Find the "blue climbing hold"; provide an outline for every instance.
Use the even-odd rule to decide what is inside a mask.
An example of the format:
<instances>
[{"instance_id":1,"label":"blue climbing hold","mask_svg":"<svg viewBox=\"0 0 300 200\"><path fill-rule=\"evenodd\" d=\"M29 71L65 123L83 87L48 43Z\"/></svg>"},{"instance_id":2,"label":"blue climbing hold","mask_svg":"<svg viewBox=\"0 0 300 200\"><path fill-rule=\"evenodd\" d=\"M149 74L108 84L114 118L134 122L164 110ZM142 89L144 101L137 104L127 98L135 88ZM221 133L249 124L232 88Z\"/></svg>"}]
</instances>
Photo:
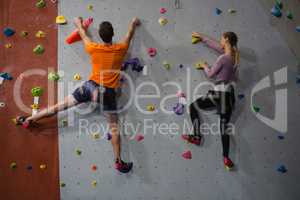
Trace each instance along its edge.
<instances>
[{"instance_id":1,"label":"blue climbing hold","mask_svg":"<svg viewBox=\"0 0 300 200\"><path fill-rule=\"evenodd\" d=\"M239 94L238 97L240 100L244 99L245 95L243 94Z\"/></svg>"},{"instance_id":2,"label":"blue climbing hold","mask_svg":"<svg viewBox=\"0 0 300 200\"><path fill-rule=\"evenodd\" d=\"M222 12L223 11L218 8L215 8L215 13L216 15L220 15Z\"/></svg>"},{"instance_id":3,"label":"blue climbing hold","mask_svg":"<svg viewBox=\"0 0 300 200\"><path fill-rule=\"evenodd\" d=\"M285 139L286 138L282 135L278 135L278 139L281 140Z\"/></svg>"},{"instance_id":4,"label":"blue climbing hold","mask_svg":"<svg viewBox=\"0 0 300 200\"><path fill-rule=\"evenodd\" d=\"M282 13L279 7L275 5L275 7L274 5L272 9L271 10L271 14L276 17L280 18L282 15Z\"/></svg>"},{"instance_id":5,"label":"blue climbing hold","mask_svg":"<svg viewBox=\"0 0 300 200\"><path fill-rule=\"evenodd\" d=\"M181 65L180 63L179 68L183 68L184 67L182 63Z\"/></svg>"},{"instance_id":6,"label":"blue climbing hold","mask_svg":"<svg viewBox=\"0 0 300 200\"><path fill-rule=\"evenodd\" d=\"M111 140L112 139L112 135L109 133L108 132L106 136L107 140Z\"/></svg>"},{"instance_id":7,"label":"blue climbing hold","mask_svg":"<svg viewBox=\"0 0 300 200\"><path fill-rule=\"evenodd\" d=\"M3 34L7 37L11 37L10 36L14 35L15 31L13 29L9 28L5 28L3 33L5 33Z\"/></svg>"},{"instance_id":8,"label":"blue climbing hold","mask_svg":"<svg viewBox=\"0 0 300 200\"><path fill-rule=\"evenodd\" d=\"M296 77L296 83L299 84L300 84L300 76Z\"/></svg>"},{"instance_id":9,"label":"blue climbing hold","mask_svg":"<svg viewBox=\"0 0 300 200\"><path fill-rule=\"evenodd\" d=\"M27 165L27 170L31 171L33 167L30 165L28 167Z\"/></svg>"},{"instance_id":10,"label":"blue climbing hold","mask_svg":"<svg viewBox=\"0 0 300 200\"><path fill-rule=\"evenodd\" d=\"M174 113L178 115L182 115L184 112L184 105L180 103L177 103L175 107L173 107L173 109Z\"/></svg>"},{"instance_id":11,"label":"blue climbing hold","mask_svg":"<svg viewBox=\"0 0 300 200\"><path fill-rule=\"evenodd\" d=\"M296 29L297 32L300 32L300 26L297 26Z\"/></svg>"},{"instance_id":12,"label":"blue climbing hold","mask_svg":"<svg viewBox=\"0 0 300 200\"><path fill-rule=\"evenodd\" d=\"M286 173L287 171L287 169L284 165L280 165L277 169L278 172L282 173Z\"/></svg>"},{"instance_id":13,"label":"blue climbing hold","mask_svg":"<svg viewBox=\"0 0 300 200\"><path fill-rule=\"evenodd\" d=\"M9 73L5 72L1 72L0 74L0 78L1 77L6 80L12 80L13 78Z\"/></svg>"},{"instance_id":14,"label":"blue climbing hold","mask_svg":"<svg viewBox=\"0 0 300 200\"><path fill-rule=\"evenodd\" d=\"M126 71L129 66L131 66L133 71L141 72L143 70L144 66L142 66L139 59L137 58L133 58L129 59L122 64L122 68L120 68L124 71Z\"/></svg>"}]
</instances>

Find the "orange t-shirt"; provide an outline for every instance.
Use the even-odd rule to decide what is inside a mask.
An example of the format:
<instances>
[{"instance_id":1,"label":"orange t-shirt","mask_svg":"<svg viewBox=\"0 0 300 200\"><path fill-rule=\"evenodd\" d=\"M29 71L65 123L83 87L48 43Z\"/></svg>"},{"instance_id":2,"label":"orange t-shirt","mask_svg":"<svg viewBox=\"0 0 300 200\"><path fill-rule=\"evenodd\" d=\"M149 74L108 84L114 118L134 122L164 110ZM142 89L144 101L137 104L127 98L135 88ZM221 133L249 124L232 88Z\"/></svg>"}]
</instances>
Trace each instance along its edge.
<instances>
[{"instance_id":1,"label":"orange t-shirt","mask_svg":"<svg viewBox=\"0 0 300 200\"><path fill-rule=\"evenodd\" d=\"M94 43L90 42L85 45L85 48L91 58L92 66L92 71L89 79L94 81L99 84L111 88L116 88L119 86L120 72L123 61L128 49L129 44L123 43L108 45Z\"/></svg>"}]
</instances>

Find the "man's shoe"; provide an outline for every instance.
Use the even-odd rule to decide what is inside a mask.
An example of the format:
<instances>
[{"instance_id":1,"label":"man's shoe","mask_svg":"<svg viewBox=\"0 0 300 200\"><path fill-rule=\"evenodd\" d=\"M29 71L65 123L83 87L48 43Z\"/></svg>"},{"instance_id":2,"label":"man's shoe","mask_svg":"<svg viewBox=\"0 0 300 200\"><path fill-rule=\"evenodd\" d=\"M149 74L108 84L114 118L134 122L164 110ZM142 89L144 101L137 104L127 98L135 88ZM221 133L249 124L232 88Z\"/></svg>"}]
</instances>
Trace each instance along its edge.
<instances>
[{"instance_id":1,"label":"man's shoe","mask_svg":"<svg viewBox=\"0 0 300 200\"><path fill-rule=\"evenodd\" d=\"M121 160L119 161L118 159L115 163L115 169L122 173L127 173L131 171L133 166L133 163L131 162L127 162L129 163L124 162Z\"/></svg>"}]
</instances>

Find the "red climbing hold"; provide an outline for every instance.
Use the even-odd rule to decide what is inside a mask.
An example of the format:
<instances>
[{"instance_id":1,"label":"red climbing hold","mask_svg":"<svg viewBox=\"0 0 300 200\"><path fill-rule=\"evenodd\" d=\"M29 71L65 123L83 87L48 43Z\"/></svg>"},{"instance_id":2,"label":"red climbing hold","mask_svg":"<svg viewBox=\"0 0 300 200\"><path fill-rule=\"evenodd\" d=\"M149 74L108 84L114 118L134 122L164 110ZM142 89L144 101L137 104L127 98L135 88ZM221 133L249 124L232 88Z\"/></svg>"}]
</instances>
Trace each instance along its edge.
<instances>
[{"instance_id":1,"label":"red climbing hold","mask_svg":"<svg viewBox=\"0 0 300 200\"><path fill-rule=\"evenodd\" d=\"M154 57L157 53L156 49L154 48L148 48L148 54L150 57Z\"/></svg>"},{"instance_id":2,"label":"red climbing hold","mask_svg":"<svg viewBox=\"0 0 300 200\"><path fill-rule=\"evenodd\" d=\"M160 11L161 14L167 13L165 12L167 11L166 8L161 8Z\"/></svg>"},{"instance_id":3,"label":"red climbing hold","mask_svg":"<svg viewBox=\"0 0 300 200\"><path fill-rule=\"evenodd\" d=\"M182 157L185 159L192 159L192 154L190 150L186 150L188 151L183 152Z\"/></svg>"},{"instance_id":4,"label":"red climbing hold","mask_svg":"<svg viewBox=\"0 0 300 200\"><path fill-rule=\"evenodd\" d=\"M68 36L66 40L66 43L71 44L73 43L81 40L81 38L78 32L78 30L75 31ZM83 22L83 26L86 30L88 28L93 21L93 18L89 18Z\"/></svg>"},{"instance_id":5,"label":"red climbing hold","mask_svg":"<svg viewBox=\"0 0 300 200\"><path fill-rule=\"evenodd\" d=\"M144 138L144 136L140 134L137 134L135 138L136 141L139 142L143 140Z\"/></svg>"},{"instance_id":6,"label":"red climbing hold","mask_svg":"<svg viewBox=\"0 0 300 200\"><path fill-rule=\"evenodd\" d=\"M91 167L92 172L93 171L96 171L97 170L97 166L93 164Z\"/></svg>"}]
</instances>

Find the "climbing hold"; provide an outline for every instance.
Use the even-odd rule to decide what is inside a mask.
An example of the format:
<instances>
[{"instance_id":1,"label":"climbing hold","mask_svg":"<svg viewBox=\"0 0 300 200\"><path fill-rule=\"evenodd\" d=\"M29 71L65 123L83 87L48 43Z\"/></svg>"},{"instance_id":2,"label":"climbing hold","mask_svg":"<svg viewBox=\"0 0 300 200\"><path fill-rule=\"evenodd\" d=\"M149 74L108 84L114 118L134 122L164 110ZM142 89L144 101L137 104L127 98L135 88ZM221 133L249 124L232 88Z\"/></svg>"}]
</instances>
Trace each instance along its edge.
<instances>
[{"instance_id":1,"label":"climbing hold","mask_svg":"<svg viewBox=\"0 0 300 200\"><path fill-rule=\"evenodd\" d=\"M37 104L33 104L32 103L31 108L35 110L39 109L39 105Z\"/></svg>"},{"instance_id":2,"label":"climbing hold","mask_svg":"<svg viewBox=\"0 0 300 200\"><path fill-rule=\"evenodd\" d=\"M202 61L198 61L200 62L194 64L194 67L198 70L203 70L204 69L204 65L207 64L206 61L200 60Z\"/></svg>"},{"instance_id":3,"label":"climbing hold","mask_svg":"<svg viewBox=\"0 0 300 200\"><path fill-rule=\"evenodd\" d=\"M41 170L45 170L47 167L47 165L45 164L41 164L40 167Z\"/></svg>"},{"instance_id":4,"label":"climbing hold","mask_svg":"<svg viewBox=\"0 0 300 200\"><path fill-rule=\"evenodd\" d=\"M279 18L282 16L282 13L279 7L275 6L273 6L273 8L271 10L271 14L276 17Z\"/></svg>"},{"instance_id":5,"label":"climbing hold","mask_svg":"<svg viewBox=\"0 0 300 200\"><path fill-rule=\"evenodd\" d=\"M83 152L79 149L76 149L75 152L79 157L82 153Z\"/></svg>"},{"instance_id":6,"label":"climbing hold","mask_svg":"<svg viewBox=\"0 0 300 200\"><path fill-rule=\"evenodd\" d=\"M283 165L279 165L277 169L278 172L282 173L286 173L287 172L287 168Z\"/></svg>"},{"instance_id":7,"label":"climbing hold","mask_svg":"<svg viewBox=\"0 0 300 200\"><path fill-rule=\"evenodd\" d=\"M163 14L167 12L167 9L165 8L160 8L160 13Z\"/></svg>"},{"instance_id":8,"label":"climbing hold","mask_svg":"<svg viewBox=\"0 0 300 200\"><path fill-rule=\"evenodd\" d=\"M92 133L93 140L94 139L99 139L100 138L100 134L98 133Z\"/></svg>"},{"instance_id":9,"label":"climbing hold","mask_svg":"<svg viewBox=\"0 0 300 200\"><path fill-rule=\"evenodd\" d=\"M163 65L168 71L171 67L171 66L167 61L163 61Z\"/></svg>"},{"instance_id":10,"label":"climbing hold","mask_svg":"<svg viewBox=\"0 0 300 200\"><path fill-rule=\"evenodd\" d=\"M147 111L152 112L155 110L155 106L152 104L148 105L147 106Z\"/></svg>"},{"instance_id":11,"label":"climbing hold","mask_svg":"<svg viewBox=\"0 0 300 200\"><path fill-rule=\"evenodd\" d=\"M151 58L152 57L156 56L157 52L158 51L154 48L148 48L148 54Z\"/></svg>"},{"instance_id":12,"label":"climbing hold","mask_svg":"<svg viewBox=\"0 0 300 200\"><path fill-rule=\"evenodd\" d=\"M68 121L66 119L62 119L64 120L61 120L61 125L64 127L68 126Z\"/></svg>"},{"instance_id":13,"label":"climbing hold","mask_svg":"<svg viewBox=\"0 0 300 200\"><path fill-rule=\"evenodd\" d=\"M30 171L34 168L30 165L28 167L27 165L27 170Z\"/></svg>"},{"instance_id":14,"label":"climbing hold","mask_svg":"<svg viewBox=\"0 0 300 200\"><path fill-rule=\"evenodd\" d=\"M11 170L12 169L16 169L17 167L17 163L16 162L12 162L10 165Z\"/></svg>"},{"instance_id":15,"label":"climbing hold","mask_svg":"<svg viewBox=\"0 0 300 200\"><path fill-rule=\"evenodd\" d=\"M112 135L109 133L107 133L106 136L107 140L111 140L112 139Z\"/></svg>"},{"instance_id":16,"label":"climbing hold","mask_svg":"<svg viewBox=\"0 0 300 200\"><path fill-rule=\"evenodd\" d=\"M95 180L91 182L91 186L94 187L98 186L97 185L97 180L96 182Z\"/></svg>"},{"instance_id":17,"label":"climbing hold","mask_svg":"<svg viewBox=\"0 0 300 200\"><path fill-rule=\"evenodd\" d=\"M184 66L185 65L181 64L180 63L179 68L183 68Z\"/></svg>"},{"instance_id":18,"label":"climbing hold","mask_svg":"<svg viewBox=\"0 0 300 200\"><path fill-rule=\"evenodd\" d=\"M283 7L283 2L282 4L281 0L276 0L275 5L278 9L282 9Z\"/></svg>"},{"instance_id":19,"label":"climbing hold","mask_svg":"<svg viewBox=\"0 0 300 200\"><path fill-rule=\"evenodd\" d=\"M46 35L46 33L40 30L34 35L38 38L44 38Z\"/></svg>"},{"instance_id":20,"label":"climbing hold","mask_svg":"<svg viewBox=\"0 0 300 200\"><path fill-rule=\"evenodd\" d=\"M22 37L26 37L29 33L26 31L21 31L20 36Z\"/></svg>"},{"instance_id":21,"label":"climbing hold","mask_svg":"<svg viewBox=\"0 0 300 200\"><path fill-rule=\"evenodd\" d=\"M190 150L188 150L182 153L182 157L185 159L192 159L192 154Z\"/></svg>"},{"instance_id":22,"label":"climbing hold","mask_svg":"<svg viewBox=\"0 0 300 200\"><path fill-rule=\"evenodd\" d=\"M5 107L5 103L4 102L0 102L0 108L1 108Z\"/></svg>"},{"instance_id":23,"label":"climbing hold","mask_svg":"<svg viewBox=\"0 0 300 200\"><path fill-rule=\"evenodd\" d=\"M122 64L121 70L125 71L126 69L127 71L128 66L131 66L133 71L141 72L143 70L144 66L142 66L139 59L137 58L133 58L129 59Z\"/></svg>"},{"instance_id":24,"label":"climbing hold","mask_svg":"<svg viewBox=\"0 0 300 200\"><path fill-rule=\"evenodd\" d=\"M87 7L88 10L91 11L93 10L93 5L89 4Z\"/></svg>"},{"instance_id":25,"label":"climbing hold","mask_svg":"<svg viewBox=\"0 0 300 200\"><path fill-rule=\"evenodd\" d=\"M243 94L238 94L238 98L241 100L244 99L245 95Z\"/></svg>"},{"instance_id":26,"label":"climbing hold","mask_svg":"<svg viewBox=\"0 0 300 200\"><path fill-rule=\"evenodd\" d=\"M43 92L43 89L40 87L35 87L31 89L31 93L33 97L37 97L42 96Z\"/></svg>"},{"instance_id":27,"label":"climbing hold","mask_svg":"<svg viewBox=\"0 0 300 200\"><path fill-rule=\"evenodd\" d=\"M145 137L141 134L137 134L135 137L135 140L138 142L142 141L144 138Z\"/></svg>"},{"instance_id":28,"label":"climbing hold","mask_svg":"<svg viewBox=\"0 0 300 200\"><path fill-rule=\"evenodd\" d=\"M215 13L216 15L220 15L222 12L223 11L218 8L215 8Z\"/></svg>"},{"instance_id":29,"label":"climbing hold","mask_svg":"<svg viewBox=\"0 0 300 200\"><path fill-rule=\"evenodd\" d=\"M284 135L278 135L278 139L281 140L285 139Z\"/></svg>"},{"instance_id":30,"label":"climbing hold","mask_svg":"<svg viewBox=\"0 0 300 200\"><path fill-rule=\"evenodd\" d=\"M91 164L91 169L92 171L96 171L97 169L97 165L93 164L92 166Z\"/></svg>"},{"instance_id":31,"label":"climbing hold","mask_svg":"<svg viewBox=\"0 0 300 200\"><path fill-rule=\"evenodd\" d=\"M178 98L182 97L186 97L184 93L182 91L178 91L176 94L176 95Z\"/></svg>"},{"instance_id":32,"label":"climbing hold","mask_svg":"<svg viewBox=\"0 0 300 200\"><path fill-rule=\"evenodd\" d=\"M199 37L192 36L192 44L197 44L197 43L202 41L202 39L203 38Z\"/></svg>"},{"instance_id":33,"label":"climbing hold","mask_svg":"<svg viewBox=\"0 0 300 200\"><path fill-rule=\"evenodd\" d=\"M5 33L3 34L7 37L9 37L15 34L15 31L11 28L5 28L3 33Z\"/></svg>"},{"instance_id":34,"label":"climbing hold","mask_svg":"<svg viewBox=\"0 0 300 200\"><path fill-rule=\"evenodd\" d=\"M60 15L56 17L56 24L58 24L63 25L67 23L67 21L63 15Z\"/></svg>"},{"instance_id":35,"label":"climbing hold","mask_svg":"<svg viewBox=\"0 0 300 200\"><path fill-rule=\"evenodd\" d=\"M178 115L182 115L184 112L184 105L180 103L177 103L175 107L173 107L173 109L174 113Z\"/></svg>"},{"instance_id":36,"label":"climbing hold","mask_svg":"<svg viewBox=\"0 0 300 200\"><path fill-rule=\"evenodd\" d=\"M9 73L5 72L1 72L0 75L0 77L4 79L5 80L12 80L13 78Z\"/></svg>"},{"instance_id":37,"label":"climbing hold","mask_svg":"<svg viewBox=\"0 0 300 200\"><path fill-rule=\"evenodd\" d=\"M6 49L12 48L12 44L11 43L7 43L6 45L5 43L5 48L8 48Z\"/></svg>"},{"instance_id":38,"label":"climbing hold","mask_svg":"<svg viewBox=\"0 0 300 200\"><path fill-rule=\"evenodd\" d=\"M71 44L77 41L80 41L81 39L81 38L79 34L78 30L73 31L67 38L66 41L67 44ZM93 21L93 18L89 18L83 21L83 26L86 30L88 28Z\"/></svg>"},{"instance_id":39,"label":"climbing hold","mask_svg":"<svg viewBox=\"0 0 300 200\"><path fill-rule=\"evenodd\" d=\"M80 74L76 73L73 77L73 79L79 81L77 80L81 80L81 78Z\"/></svg>"},{"instance_id":40,"label":"climbing hold","mask_svg":"<svg viewBox=\"0 0 300 200\"><path fill-rule=\"evenodd\" d=\"M160 17L158 21L161 26L165 26L168 22L168 20L164 17Z\"/></svg>"},{"instance_id":41,"label":"climbing hold","mask_svg":"<svg viewBox=\"0 0 300 200\"><path fill-rule=\"evenodd\" d=\"M37 45L33 50L34 53L38 55L43 54L45 50L43 46L44 45Z\"/></svg>"},{"instance_id":42,"label":"climbing hold","mask_svg":"<svg viewBox=\"0 0 300 200\"><path fill-rule=\"evenodd\" d=\"M293 20L294 16L293 18L293 15L291 11L288 11L286 15L287 18L291 20Z\"/></svg>"},{"instance_id":43,"label":"climbing hold","mask_svg":"<svg viewBox=\"0 0 300 200\"><path fill-rule=\"evenodd\" d=\"M58 81L60 78L58 74L54 72L50 72L48 75L48 80L54 81Z\"/></svg>"},{"instance_id":44,"label":"climbing hold","mask_svg":"<svg viewBox=\"0 0 300 200\"><path fill-rule=\"evenodd\" d=\"M65 187L67 185L63 182L60 182L60 187Z\"/></svg>"},{"instance_id":45,"label":"climbing hold","mask_svg":"<svg viewBox=\"0 0 300 200\"><path fill-rule=\"evenodd\" d=\"M46 2L44 0L40 0L36 3L36 7L39 8L44 8L46 6Z\"/></svg>"},{"instance_id":46,"label":"climbing hold","mask_svg":"<svg viewBox=\"0 0 300 200\"><path fill-rule=\"evenodd\" d=\"M236 14L234 13L238 12L234 9L228 9L228 13L232 14Z\"/></svg>"},{"instance_id":47,"label":"climbing hold","mask_svg":"<svg viewBox=\"0 0 300 200\"><path fill-rule=\"evenodd\" d=\"M16 118L13 118L11 119L14 124L17 125L17 121Z\"/></svg>"},{"instance_id":48,"label":"climbing hold","mask_svg":"<svg viewBox=\"0 0 300 200\"><path fill-rule=\"evenodd\" d=\"M297 32L300 32L300 26L297 26L296 29Z\"/></svg>"},{"instance_id":49,"label":"climbing hold","mask_svg":"<svg viewBox=\"0 0 300 200\"><path fill-rule=\"evenodd\" d=\"M260 108L255 106L252 106L253 112L257 112L256 113L260 111Z\"/></svg>"}]
</instances>

